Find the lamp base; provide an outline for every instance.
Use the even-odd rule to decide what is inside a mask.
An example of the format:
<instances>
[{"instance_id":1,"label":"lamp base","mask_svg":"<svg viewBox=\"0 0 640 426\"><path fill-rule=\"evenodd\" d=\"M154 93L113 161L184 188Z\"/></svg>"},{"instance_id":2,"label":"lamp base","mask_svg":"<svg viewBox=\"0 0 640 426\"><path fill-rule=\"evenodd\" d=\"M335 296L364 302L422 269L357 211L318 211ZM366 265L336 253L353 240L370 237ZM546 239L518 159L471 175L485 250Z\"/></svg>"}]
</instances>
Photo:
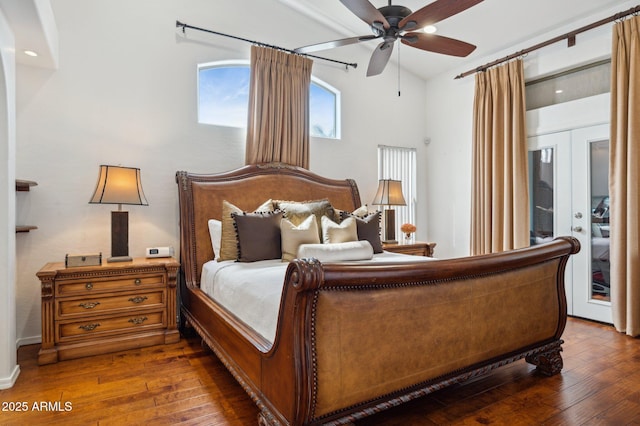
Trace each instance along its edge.
<instances>
[{"instance_id":1,"label":"lamp base","mask_svg":"<svg viewBox=\"0 0 640 426\"><path fill-rule=\"evenodd\" d=\"M111 211L111 257L107 259L107 262L117 262L130 261L131 259L128 248L128 211Z\"/></svg>"},{"instance_id":2,"label":"lamp base","mask_svg":"<svg viewBox=\"0 0 640 426\"><path fill-rule=\"evenodd\" d=\"M390 208L389 209L385 209L384 213L385 217L385 236L384 234L385 240L384 242L390 244L397 244L395 229L395 210Z\"/></svg>"},{"instance_id":3,"label":"lamp base","mask_svg":"<svg viewBox=\"0 0 640 426\"><path fill-rule=\"evenodd\" d=\"M115 256L113 257L109 257L107 260L108 263L119 262L123 262L132 261L132 257L128 256Z\"/></svg>"}]
</instances>

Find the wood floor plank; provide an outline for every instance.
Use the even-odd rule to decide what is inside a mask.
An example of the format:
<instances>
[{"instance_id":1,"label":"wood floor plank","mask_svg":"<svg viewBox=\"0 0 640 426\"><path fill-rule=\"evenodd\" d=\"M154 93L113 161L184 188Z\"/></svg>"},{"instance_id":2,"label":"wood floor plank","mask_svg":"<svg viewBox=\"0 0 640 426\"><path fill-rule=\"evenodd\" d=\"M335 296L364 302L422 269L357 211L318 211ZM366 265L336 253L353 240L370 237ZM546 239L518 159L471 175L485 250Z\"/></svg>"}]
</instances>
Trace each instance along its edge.
<instances>
[{"instance_id":1,"label":"wood floor plank","mask_svg":"<svg viewBox=\"0 0 640 426\"><path fill-rule=\"evenodd\" d=\"M0 402L27 402L29 409L23 412L13 411L0 412L0 425L51 424L58 425L160 425L253 426L257 424L258 409L214 354L202 346L198 338L190 337L173 344L150 347L38 366L37 361L38 344L20 348L18 355L21 373L14 388L0 391ZM522 360L465 383L451 386L422 398L356 422L356 426L455 425L616 425L640 425L640 340L623 335L606 325L570 318L563 336L563 351L564 367L561 374L551 377L541 377L533 367ZM38 411L31 408L41 402L46 405L72 403L72 411Z\"/></svg>"}]
</instances>

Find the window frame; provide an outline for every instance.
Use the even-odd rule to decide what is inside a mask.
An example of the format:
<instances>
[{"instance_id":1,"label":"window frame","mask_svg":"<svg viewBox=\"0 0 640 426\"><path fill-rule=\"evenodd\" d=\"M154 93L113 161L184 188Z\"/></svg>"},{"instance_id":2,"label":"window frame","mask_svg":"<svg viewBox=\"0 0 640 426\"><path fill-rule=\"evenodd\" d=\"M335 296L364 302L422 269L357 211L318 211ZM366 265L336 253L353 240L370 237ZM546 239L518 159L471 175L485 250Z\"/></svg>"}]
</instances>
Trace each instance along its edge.
<instances>
[{"instance_id":1,"label":"window frame","mask_svg":"<svg viewBox=\"0 0 640 426\"><path fill-rule=\"evenodd\" d=\"M224 60L201 63L197 64L196 77L196 92L197 122L200 124L225 127L237 128L246 130L247 125L238 126L233 124L220 124L208 123L201 120L201 95L200 90L201 82L200 71L213 68L240 68L245 67L250 68L250 61L239 59L237 60ZM311 113L309 118L310 122L310 136L314 138L341 140L341 92L333 86L317 77L312 75L311 78L311 84L316 86L323 90L328 92L334 96L333 120L335 124L335 136L315 135L311 133L313 129L311 121Z\"/></svg>"}]
</instances>

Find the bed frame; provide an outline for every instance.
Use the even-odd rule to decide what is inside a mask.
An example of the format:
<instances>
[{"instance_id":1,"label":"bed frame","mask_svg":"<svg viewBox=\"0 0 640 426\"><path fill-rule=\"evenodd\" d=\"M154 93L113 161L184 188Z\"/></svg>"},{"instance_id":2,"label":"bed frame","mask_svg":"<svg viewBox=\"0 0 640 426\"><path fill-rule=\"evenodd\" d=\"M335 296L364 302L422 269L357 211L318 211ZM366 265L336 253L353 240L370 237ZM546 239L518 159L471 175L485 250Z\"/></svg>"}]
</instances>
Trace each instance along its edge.
<instances>
[{"instance_id":1,"label":"bed frame","mask_svg":"<svg viewBox=\"0 0 640 426\"><path fill-rule=\"evenodd\" d=\"M335 208L351 211L360 206L360 198L355 181L326 179L306 170L278 163L246 166L230 172L208 175L179 172L175 175L179 191L181 250L181 323L194 328L260 408L259 425L348 424L356 420L524 358L545 376L559 373L562 367L561 338L566 322L564 272L569 255L579 252L578 240L566 236L536 247L495 254L420 263L384 265L324 264L314 260L297 259L289 264L286 274L275 339L273 345L199 290L202 265L214 257L207 224L210 218L221 219L221 202L226 199L242 209L251 210L269 198L300 201L328 198Z\"/></svg>"}]
</instances>

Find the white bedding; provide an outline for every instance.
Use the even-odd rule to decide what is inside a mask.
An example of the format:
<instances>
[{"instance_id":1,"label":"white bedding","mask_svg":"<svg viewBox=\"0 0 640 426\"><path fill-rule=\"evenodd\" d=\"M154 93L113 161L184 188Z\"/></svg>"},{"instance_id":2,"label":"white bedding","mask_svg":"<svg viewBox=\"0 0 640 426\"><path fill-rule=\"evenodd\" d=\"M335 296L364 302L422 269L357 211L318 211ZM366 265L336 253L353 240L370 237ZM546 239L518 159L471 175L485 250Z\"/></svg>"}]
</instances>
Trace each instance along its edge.
<instances>
[{"instance_id":1,"label":"white bedding","mask_svg":"<svg viewBox=\"0 0 640 426\"><path fill-rule=\"evenodd\" d=\"M212 298L265 338L270 342L274 341L277 324L277 319L284 278L288 263L277 259L246 263L231 261L210 261L204 264L201 276L201 289ZM419 256L412 256L388 252L377 254L370 260L356 262L361 264L380 263L391 263L412 262L417 263L435 259Z\"/></svg>"}]
</instances>

